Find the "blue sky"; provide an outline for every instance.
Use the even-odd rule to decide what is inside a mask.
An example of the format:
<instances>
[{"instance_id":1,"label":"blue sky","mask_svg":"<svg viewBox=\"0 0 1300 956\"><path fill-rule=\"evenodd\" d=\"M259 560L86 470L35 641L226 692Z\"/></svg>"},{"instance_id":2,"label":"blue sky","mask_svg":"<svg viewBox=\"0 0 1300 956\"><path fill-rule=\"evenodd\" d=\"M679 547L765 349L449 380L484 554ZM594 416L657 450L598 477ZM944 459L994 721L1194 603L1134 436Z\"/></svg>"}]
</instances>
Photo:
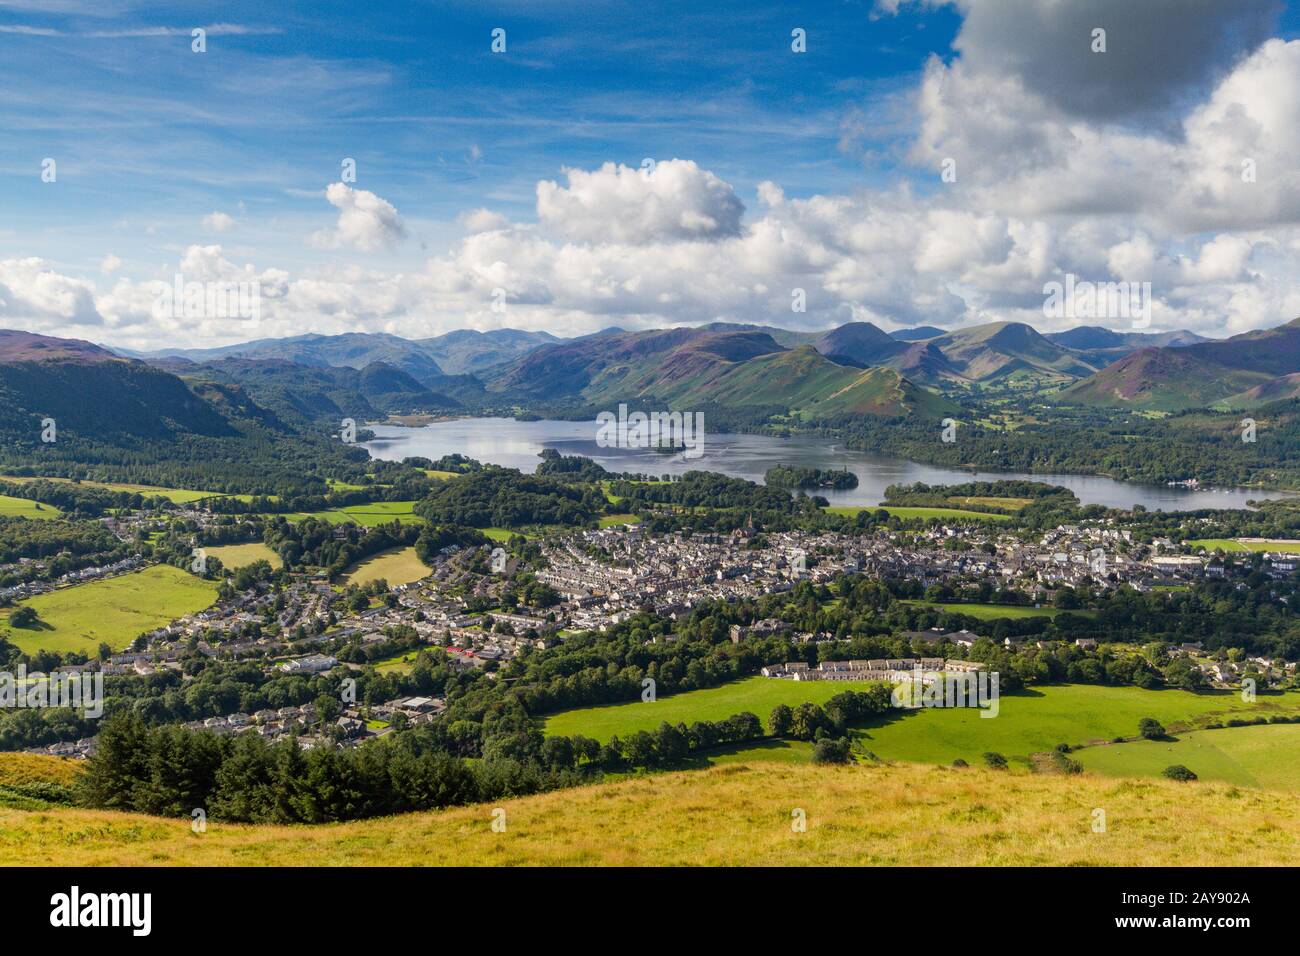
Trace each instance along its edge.
<instances>
[{"instance_id":1,"label":"blue sky","mask_svg":"<svg viewBox=\"0 0 1300 956\"><path fill-rule=\"evenodd\" d=\"M254 276L269 289L268 334L376 329L411 334L510 324L567 332L732 319L820 328L856 318L891 327L927 322L948 326L1034 316L1044 280L1068 271L1092 278L1154 282L1158 325L1224 334L1294 318L1300 196L1292 147L1300 106L1293 95L1263 92L1296 83L1298 9L1272 0L1088 0L864 0L802 4L640 2L148 4L119 0L0 0L0 324L144 347L157 338L203 344L239 338L240 329L150 322L145 284L172 277ZM1241 156L1260 163L1256 190L1234 185ZM670 164L656 180L622 176L648 157ZM356 160L357 179L326 200L346 156ZM790 289L809 287L809 312L790 315ZM1095 24L1110 31L1105 57L1087 48ZM508 317L488 308L498 288L513 306ZM807 53L791 51L792 29L807 31ZM193 28L206 28L206 53L191 51ZM948 157L961 172L952 184L937 175ZM491 52L493 29L506 30L506 52ZM56 182L41 181L44 158L57 161ZM539 197L544 181L556 183L547 210Z\"/></svg>"},{"instance_id":2,"label":"blue sky","mask_svg":"<svg viewBox=\"0 0 1300 956\"><path fill-rule=\"evenodd\" d=\"M0 101L0 163L8 186L0 254L40 255L69 268L91 269L105 253L103 237L113 236L115 254L128 262L171 256L204 214L243 206L259 234L239 236L250 252L272 244L292 263L294 230L329 213L318 197L348 156L358 160L357 184L396 204L426 243L440 244L456 216L466 208L489 206L511 216L531 216L536 180L558 175L562 167L690 156L745 193L776 174L792 197L880 182L898 174L891 146L908 120L889 104L889 95L914 82L930 52L947 50L959 21L951 9L872 18L870 2L767 6L746 4L538 3L310 4L135 5L110 3L0 4L0 30L54 31L56 35L0 32L0 81L12 94ZM849 120L859 120L880 152L872 163L841 145ZM808 53L797 57L789 50L794 26L808 31ZM57 160L57 189L39 181L40 161ZM191 52L191 28L209 27L207 53ZM506 54L490 52L492 29L506 29ZM213 24L235 25L247 32L224 32Z\"/></svg>"}]
</instances>

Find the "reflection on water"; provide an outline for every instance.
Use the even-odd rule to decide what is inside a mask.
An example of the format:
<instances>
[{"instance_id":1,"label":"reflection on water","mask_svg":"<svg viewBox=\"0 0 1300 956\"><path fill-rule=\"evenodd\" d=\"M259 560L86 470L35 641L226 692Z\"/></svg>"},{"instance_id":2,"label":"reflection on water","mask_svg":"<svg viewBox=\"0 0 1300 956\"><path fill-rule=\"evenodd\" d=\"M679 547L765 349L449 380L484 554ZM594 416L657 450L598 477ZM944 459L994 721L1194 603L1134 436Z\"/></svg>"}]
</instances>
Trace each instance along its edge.
<instances>
[{"instance_id":1,"label":"reflection on water","mask_svg":"<svg viewBox=\"0 0 1300 956\"><path fill-rule=\"evenodd\" d=\"M708 434L702 459L689 459L642 448L613 448L597 446L595 421L520 421L502 418L480 418L440 422L421 427L370 426L378 437L365 445L375 457L392 461L418 455L435 459L455 452L485 462L532 472L537 467L539 451L549 446L567 455L587 456L612 471L676 475L692 470L708 470L761 482L767 469L780 464L850 470L858 476L859 486L854 490L818 492L836 505L879 504L888 485L905 483L950 484L973 480L1030 479L1068 487L1083 503L1128 508L1139 503L1150 510L1180 510L1245 507L1248 500L1285 496L1281 493L1241 489L1195 490L1122 482L1103 477L954 470L848 449L835 439L809 436L786 438L740 434Z\"/></svg>"}]
</instances>

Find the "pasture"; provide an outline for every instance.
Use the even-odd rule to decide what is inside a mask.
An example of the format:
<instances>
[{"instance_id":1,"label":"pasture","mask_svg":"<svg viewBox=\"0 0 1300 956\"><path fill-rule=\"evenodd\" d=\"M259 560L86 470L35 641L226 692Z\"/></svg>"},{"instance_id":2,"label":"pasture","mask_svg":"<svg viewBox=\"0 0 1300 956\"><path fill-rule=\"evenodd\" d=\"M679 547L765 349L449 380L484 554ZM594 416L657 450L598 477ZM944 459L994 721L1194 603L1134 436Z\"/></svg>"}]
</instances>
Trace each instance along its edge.
<instances>
[{"instance_id":1,"label":"pasture","mask_svg":"<svg viewBox=\"0 0 1300 956\"><path fill-rule=\"evenodd\" d=\"M213 546L206 546L202 549L209 556L218 558L224 568L233 570L250 565L259 560L266 560L274 570L283 564L278 554L266 545L260 542L248 543Z\"/></svg>"},{"instance_id":2,"label":"pasture","mask_svg":"<svg viewBox=\"0 0 1300 956\"><path fill-rule=\"evenodd\" d=\"M1011 516L1007 514L979 512L956 508L913 506L878 505L870 506L836 506L832 505L824 510L829 513L853 517L863 510L872 512L883 510L902 520L919 519L932 519L963 521L983 521L1002 522L1010 520Z\"/></svg>"},{"instance_id":3,"label":"pasture","mask_svg":"<svg viewBox=\"0 0 1300 956\"><path fill-rule=\"evenodd\" d=\"M983 620L993 620L1001 618L1021 619L1025 618L1044 617L1051 618L1062 612L1058 608L1015 605L952 602L948 603L932 602L921 599L903 599L901 603L938 609L946 612L966 615ZM1074 611L1073 613L1088 615L1088 611Z\"/></svg>"},{"instance_id":4,"label":"pasture","mask_svg":"<svg viewBox=\"0 0 1300 956\"><path fill-rule=\"evenodd\" d=\"M413 583L431 574L431 569L417 557L414 547L405 547L382 552L365 559L350 568L344 580L345 584L363 585L378 579L383 579L391 586Z\"/></svg>"},{"instance_id":5,"label":"pasture","mask_svg":"<svg viewBox=\"0 0 1300 956\"><path fill-rule=\"evenodd\" d=\"M1142 717L1154 717L1168 729L1191 728L1237 713L1300 713L1300 691L1259 696L1256 703L1247 703L1234 693L1067 684L1041 686L1000 697L997 717L985 717L975 708L900 710L875 718L850 731L857 745L885 760L948 764L959 758L975 765L986 751L998 751L1024 767L1031 753L1050 750L1061 742L1077 745L1135 736ZM567 735L582 734L604 742L614 735L624 737L639 730L654 730L659 724L723 719L741 711L752 711L765 725L772 708L781 703L794 707L805 701L823 703L844 690L862 690L867 684L854 682L802 682L754 677L717 687L658 698L654 703L633 702L572 710L546 718L545 733Z\"/></svg>"},{"instance_id":6,"label":"pasture","mask_svg":"<svg viewBox=\"0 0 1300 956\"><path fill-rule=\"evenodd\" d=\"M638 774L621 780L468 806L325 826L241 825L210 818L205 835L196 839L189 819L64 807L34 810L0 808L0 866L45 865L74 851L79 866L191 865L372 866L380 865L701 866L951 866L955 861L972 865L1143 866L1219 866L1243 859L1255 865L1300 865L1300 824L1291 795L1265 791L1234 791L1228 784L1114 780L1088 774L1076 777L923 766L822 766L746 760L737 765L664 774ZM1106 807L1109 832L1096 835L1090 826L1094 807ZM792 835L790 814L795 807L806 809L807 831ZM505 809L510 827L503 835L489 826L495 806Z\"/></svg>"},{"instance_id":7,"label":"pasture","mask_svg":"<svg viewBox=\"0 0 1300 956\"><path fill-rule=\"evenodd\" d=\"M1300 751L1300 724L1270 724L1195 731L1175 735L1176 739L1165 741L1144 740L1086 748L1071 755L1090 772L1116 777L1159 777L1166 767L1176 764L1185 765L1204 780L1214 780L1249 787L1300 791L1300 761L1294 758Z\"/></svg>"},{"instance_id":8,"label":"pasture","mask_svg":"<svg viewBox=\"0 0 1300 956\"><path fill-rule=\"evenodd\" d=\"M39 503L31 500L4 495L0 495L0 517L18 517L39 520L52 520L61 516L61 511L53 505Z\"/></svg>"},{"instance_id":9,"label":"pasture","mask_svg":"<svg viewBox=\"0 0 1300 956\"><path fill-rule=\"evenodd\" d=\"M100 643L106 643L116 651L124 650L139 634L159 628L177 618L209 607L217 597L216 586L170 565L153 565L143 570L59 589L21 602L34 608L41 619L34 628L14 628L0 617L0 635L28 654L44 649L61 652L78 651L94 656Z\"/></svg>"},{"instance_id":10,"label":"pasture","mask_svg":"<svg viewBox=\"0 0 1300 956\"><path fill-rule=\"evenodd\" d=\"M1192 547L1203 547L1209 550L1221 550L1225 552L1269 552L1300 553L1300 540L1266 539L1245 538L1241 539L1198 539L1185 542Z\"/></svg>"}]
</instances>

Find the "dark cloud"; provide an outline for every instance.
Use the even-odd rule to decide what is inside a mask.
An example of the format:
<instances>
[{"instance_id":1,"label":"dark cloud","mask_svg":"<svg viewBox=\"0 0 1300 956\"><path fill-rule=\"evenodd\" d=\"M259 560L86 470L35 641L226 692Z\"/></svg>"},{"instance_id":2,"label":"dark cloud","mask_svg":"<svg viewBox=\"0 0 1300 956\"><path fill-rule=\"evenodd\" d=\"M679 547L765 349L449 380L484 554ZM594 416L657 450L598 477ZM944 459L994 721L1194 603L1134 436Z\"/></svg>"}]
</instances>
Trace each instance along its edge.
<instances>
[{"instance_id":1,"label":"dark cloud","mask_svg":"<svg viewBox=\"0 0 1300 956\"><path fill-rule=\"evenodd\" d=\"M1215 81L1271 34L1280 5L1274 0L996 0L956 0L966 19L954 44L965 62L977 70L1018 74L1027 88L1069 113L1093 119L1155 118L1203 97ZM1094 28L1105 29L1106 53L1094 53L1091 46Z\"/></svg>"}]
</instances>

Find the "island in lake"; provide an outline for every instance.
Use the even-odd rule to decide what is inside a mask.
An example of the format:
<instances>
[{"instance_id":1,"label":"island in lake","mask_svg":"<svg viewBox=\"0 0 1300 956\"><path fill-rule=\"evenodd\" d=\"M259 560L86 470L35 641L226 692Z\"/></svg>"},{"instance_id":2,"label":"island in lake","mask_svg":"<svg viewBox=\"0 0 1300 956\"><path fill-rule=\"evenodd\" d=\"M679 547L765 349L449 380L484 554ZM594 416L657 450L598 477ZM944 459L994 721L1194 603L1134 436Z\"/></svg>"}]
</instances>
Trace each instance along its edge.
<instances>
[{"instance_id":1,"label":"island in lake","mask_svg":"<svg viewBox=\"0 0 1300 956\"><path fill-rule=\"evenodd\" d=\"M767 470L764 477L765 482L768 486L794 490L852 490L858 486L858 476L847 469L827 469L779 465Z\"/></svg>"}]
</instances>

